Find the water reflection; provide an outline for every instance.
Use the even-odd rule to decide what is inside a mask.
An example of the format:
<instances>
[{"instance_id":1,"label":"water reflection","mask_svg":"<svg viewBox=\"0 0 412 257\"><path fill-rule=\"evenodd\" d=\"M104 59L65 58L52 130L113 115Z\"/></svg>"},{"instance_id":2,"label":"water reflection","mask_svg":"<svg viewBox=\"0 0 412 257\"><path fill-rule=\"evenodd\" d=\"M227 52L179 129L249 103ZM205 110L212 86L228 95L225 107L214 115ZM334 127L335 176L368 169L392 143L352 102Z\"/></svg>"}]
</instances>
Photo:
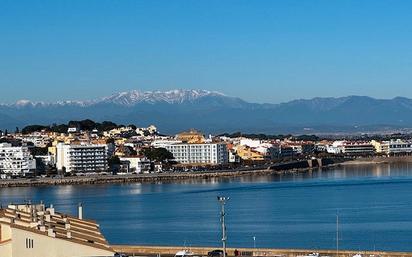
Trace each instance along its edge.
<instances>
[{"instance_id":1,"label":"water reflection","mask_svg":"<svg viewBox=\"0 0 412 257\"><path fill-rule=\"evenodd\" d=\"M229 246L242 247L253 247L252 237L256 236L258 246L265 247L314 248L334 248L335 224L336 209L340 212L342 238L341 245L342 249L372 249L412 251L412 246L408 243L412 234L412 219L409 215L412 211L412 167L410 163L341 166L330 169L322 169L304 173L288 174L275 174L260 176L247 176L228 178L194 179L179 181L145 184L83 185L25 188L0 188L0 203L19 202L30 199L54 204L59 210L76 215L77 203L83 201L85 217L95 219L100 223L103 231L111 243L128 244L183 245L220 245L219 207L215 196L223 194L231 197L228 207L228 218Z\"/></svg>"}]
</instances>

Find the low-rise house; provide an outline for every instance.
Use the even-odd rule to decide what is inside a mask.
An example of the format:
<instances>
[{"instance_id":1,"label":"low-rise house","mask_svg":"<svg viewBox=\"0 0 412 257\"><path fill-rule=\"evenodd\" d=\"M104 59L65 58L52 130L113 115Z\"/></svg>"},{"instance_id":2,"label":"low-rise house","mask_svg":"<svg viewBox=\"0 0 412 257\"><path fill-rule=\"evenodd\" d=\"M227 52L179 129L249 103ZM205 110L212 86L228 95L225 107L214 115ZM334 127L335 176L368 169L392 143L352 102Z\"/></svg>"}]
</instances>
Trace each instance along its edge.
<instances>
[{"instance_id":1,"label":"low-rise house","mask_svg":"<svg viewBox=\"0 0 412 257\"><path fill-rule=\"evenodd\" d=\"M151 168L151 163L146 157L142 156L130 156L128 157L119 157L120 161L128 167L127 169L127 173L149 173Z\"/></svg>"}]
</instances>

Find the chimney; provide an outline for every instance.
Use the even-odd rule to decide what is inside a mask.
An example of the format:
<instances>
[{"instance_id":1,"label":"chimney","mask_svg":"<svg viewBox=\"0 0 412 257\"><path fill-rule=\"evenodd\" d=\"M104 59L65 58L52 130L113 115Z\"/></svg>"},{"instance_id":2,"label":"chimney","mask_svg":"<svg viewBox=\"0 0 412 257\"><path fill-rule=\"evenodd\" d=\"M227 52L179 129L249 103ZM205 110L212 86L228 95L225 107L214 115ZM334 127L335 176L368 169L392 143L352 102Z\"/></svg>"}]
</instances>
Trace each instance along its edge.
<instances>
[{"instance_id":1,"label":"chimney","mask_svg":"<svg viewBox=\"0 0 412 257\"><path fill-rule=\"evenodd\" d=\"M53 229L51 228L49 228L47 232L48 232L48 236L51 237L56 237L56 235Z\"/></svg>"},{"instance_id":2,"label":"chimney","mask_svg":"<svg viewBox=\"0 0 412 257\"><path fill-rule=\"evenodd\" d=\"M83 219L83 208L82 203L79 203L78 208L78 217L79 219Z\"/></svg>"},{"instance_id":3,"label":"chimney","mask_svg":"<svg viewBox=\"0 0 412 257\"><path fill-rule=\"evenodd\" d=\"M40 225L39 228L39 229L41 232L45 232L46 231L46 227L44 225Z\"/></svg>"},{"instance_id":4,"label":"chimney","mask_svg":"<svg viewBox=\"0 0 412 257\"><path fill-rule=\"evenodd\" d=\"M55 215L55 211L53 205L51 204L49 208L46 209L46 211L48 211L51 216Z\"/></svg>"}]
</instances>

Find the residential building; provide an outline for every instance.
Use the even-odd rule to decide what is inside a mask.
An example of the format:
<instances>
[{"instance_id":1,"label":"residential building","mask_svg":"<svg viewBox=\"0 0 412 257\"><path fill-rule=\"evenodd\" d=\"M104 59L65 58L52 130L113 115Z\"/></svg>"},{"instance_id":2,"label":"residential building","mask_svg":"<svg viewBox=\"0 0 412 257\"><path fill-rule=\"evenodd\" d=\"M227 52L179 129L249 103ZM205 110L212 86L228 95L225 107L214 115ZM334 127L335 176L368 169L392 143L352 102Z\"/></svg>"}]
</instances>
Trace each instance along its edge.
<instances>
[{"instance_id":1,"label":"residential building","mask_svg":"<svg viewBox=\"0 0 412 257\"><path fill-rule=\"evenodd\" d=\"M56 147L56 168L59 170L64 170L68 173L79 173L98 172L102 172L107 171L108 167L108 144L73 144L58 143Z\"/></svg>"},{"instance_id":2,"label":"residential building","mask_svg":"<svg viewBox=\"0 0 412 257\"><path fill-rule=\"evenodd\" d=\"M127 165L128 169L127 168L127 173L149 173L150 171L151 166L151 162L146 158L142 156L131 156L127 157L121 157L119 158L121 162Z\"/></svg>"},{"instance_id":3,"label":"residential building","mask_svg":"<svg viewBox=\"0 0 412 257\"><path fill-rule=\"evenodd\" d=\"M30 153L28 147L24 146L13 146L8 143L0 143L0 178L25 177L33 174L33 172L36 168L36 162Z\"/></svg>"},{"instance_id":4,"label":"residential building","mask_svg":"<svg viewBox=\"0 0 412 257\"><path fill-rule=\"evenodd\" d=\"M39 132L34 132L33 134L27 135L22 136L21 138L24 143L32 143L35 147L39 147L44 148L42 147L47 147L51 141L50 137L45 133Z\"/></svg>"},{"instance_id":5,"label":"residential building","mask_svg":"<svg viewBox=\"0 0 412 257\"><path fill-rule=\"evenodd\" d=\"M200 144L205 143L205 139L206 140L202 133L193 129L192 130L185 132L180 133L176 136L176 140L183 141L181 142L192 144Z\"/></svg>"},{"instance_id":6,"label":"residential building","mask_svg":"<svg viewBox=\"0 0 412 257\"><path fill-rule=\"evenodd\" d=\"M158 144L165 148L173 154L175 161L184 164L228 164L228 152L227 145L223 143L211 143L199 144L177 143L173 143L169 144Z\"/></svg>"},{"instance_id":7,"label":"residential building","mask_svg":"<svg viewBox=\"0 0 412 257\"><path fill-rule=\"evenodd\" d=\"M412 141L407 141L399 139L395 140L385 141L381 141L383 142L373 140L371 143L374 146L377 153L388 154L388 155L407 154L412 153Z\"/></svg>"},{"instance_id":8,"label":"residential building","mask_svg":"<svg viewBox=\"0 0 412 257\"><path fill-rule=\"evenodd\" d=\"M32 204L12 204L0 210L0 257L58 257L110 256L114 256L114 251L100 231L100 227L95 221L83 219L81 205L79 208L79 217L75 217L68 215L56 212L53 206L46 207L44 204L30 205Z\"/></svg>"},{"instance_id":9,"label":"residential building","mask_svg":"<svg viewBox=\"0 0 412 257\"><path fill-rule=\"evenodd\" d=\"M244 145L238 145L236 148L235 147L237 155L243 160L254 161L263 161L265 158L265 154L264 154L253 149Z\"/></svg>"},{"instance_id":10,"label":"residential building","mask_svg":"<svg viewBox=\"0 0 412 257\"><path fill-rule=\"evenodd\" d=\"M373 155L375 152L375 147L369 142L354 142L346 141L341 145L342 149L342 153L346 155Z\"/></svg>"}]
</instances>

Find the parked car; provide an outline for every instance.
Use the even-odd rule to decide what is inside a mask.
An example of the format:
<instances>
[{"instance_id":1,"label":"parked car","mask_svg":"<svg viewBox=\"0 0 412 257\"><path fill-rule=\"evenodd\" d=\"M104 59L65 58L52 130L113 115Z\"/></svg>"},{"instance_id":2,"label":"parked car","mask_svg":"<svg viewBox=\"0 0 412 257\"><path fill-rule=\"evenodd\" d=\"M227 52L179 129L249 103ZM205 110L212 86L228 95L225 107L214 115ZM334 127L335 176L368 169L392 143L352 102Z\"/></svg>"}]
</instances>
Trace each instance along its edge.
<instances>
[{"instance_id":1,"label":"parked car","mask_svg":"<svg viewBox=\"0 0 412 257\"><path fill-rule=\"evenodd\" d=\"M224 253L223 255L223 250L215 249L217 250L215 250L208 252L208 257L223 257ZM226 255L227 257L227 252Z\"/></svg>"}]
</instances>

